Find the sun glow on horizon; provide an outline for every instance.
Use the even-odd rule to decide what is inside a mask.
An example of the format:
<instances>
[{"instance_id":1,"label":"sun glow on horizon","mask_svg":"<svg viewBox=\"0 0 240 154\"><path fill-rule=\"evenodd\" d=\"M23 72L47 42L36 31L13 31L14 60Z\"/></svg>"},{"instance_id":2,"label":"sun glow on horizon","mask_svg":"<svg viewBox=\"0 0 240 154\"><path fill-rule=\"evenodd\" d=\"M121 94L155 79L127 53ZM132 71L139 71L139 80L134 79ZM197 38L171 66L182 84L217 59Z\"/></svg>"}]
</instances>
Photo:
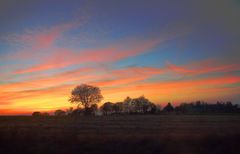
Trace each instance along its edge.
<instances>
[{"instance_id":1,"label":"sun glow on horizon","mask_svg":"<svg viewBox=\"0 0 240 154\"><path fill-rule=\"evenodd\" d=\"M14 3L0 2L0 13L3 14L0 18L1 25L0 30L0 115L30 114L34 111L51 112L57 109L66 109L75 105L68 102L71 91L75 86L85 83L99 87L105 99L100 104L108 101L113 102L121 102L128 96L135 98L143 95L156 104L164 105L168 102L175 104L203 100L212 103L219 101L231 101L235 103L240 103L240 62L239 21L240 9L231 2L222 2L217 5L209 2L206 7L205 2L196 2L189 8L189 3L185 2L180 6L173 6L170 2L155 1L141 3L137 7L133 1L124 1L114 2L110 1L98 2L80 2L72 3L67 1L56 4L44 0L37 2L21 2L21 4ZM233 11L221 11L230 9Z\"/></svg>"}]
</instances>

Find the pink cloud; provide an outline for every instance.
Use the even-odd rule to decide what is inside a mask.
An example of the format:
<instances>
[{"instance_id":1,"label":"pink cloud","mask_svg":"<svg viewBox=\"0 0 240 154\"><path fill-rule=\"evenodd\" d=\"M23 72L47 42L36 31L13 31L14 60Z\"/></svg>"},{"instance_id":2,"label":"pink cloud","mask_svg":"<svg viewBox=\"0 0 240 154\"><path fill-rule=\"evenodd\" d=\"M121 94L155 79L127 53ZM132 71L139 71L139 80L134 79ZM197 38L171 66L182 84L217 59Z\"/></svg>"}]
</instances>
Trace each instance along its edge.
<instances>
[{"instance_id":1,"label":"pink cloud","mask_svg":"<svg viewBox=\"0 0 240 154\"><path fill-rule=\"evenodd\" d=\"M82 68L70 71L68 71L49 76L44 76L26 80L24 81L12 83L4 84L0 85L0 88L2 92L13 91L21 91L25 89L38 89L52 87L61 85L68 84L68 85L81 83L83 82L100 86L117 86L129 83L134 83L138 81L142 81L156 75L163 73L163 70L159 68L145 67L133 67L125 69L117 70L107 70L97 67L99 68Z\"/></svg>"},{"instance_id":2,"label":"pink cloud","mask_svg":"<svg viewBox=\"0 0 240 154\"><path fill-rule=\"evenodd\" d=\"M96 78L96 75L92 74L95 69L93 68L81 68L70 71L66 71L62 73L55 74L50 76L39 76L36 78L31 78L24 81L16 82L15 83L1 84L0 87L3 91L17 91L25 89L36 89L49 87L56 86L64 84L68 84L75 81L81 80L83 81L92 79Z\"/></svg>"},{"instance_id":3,"label":"pink cloud","mask_svg":"<svg viewBox=\"0 0 240 154\"><path fill-rule=\"evenodd\" d=\"M155 40L139 41L138 44L134 43L134 46L126 46L123 44L119 44L112 47L110 47L99 49L89 49L81 51L76 51L68 49L63 49L57 48L54 53L49 58L44 60L43 62L39 64L26 69L21 69L16 71L15 73L18 74L29 73L34 72L43 71L51 69L57 69L66 67L72 65L87 63L105 63L114 62L125 58L134 56L150 51L150 49L161 43L161 40L157 39Z\"/></svg>"},{"instance_id":4,"label":"pink cloud","mask_svg":"<svg viewBox=\"0 0 240 154\"><path fill-rule=\"evenodd\" d=\"M142 81L156 75L160 74L164 72L165 71L159 68L149 67L132 67L130 68L129 68L118 70L109 71L108 74L107 74L100 79L100 81L92 82L91 84L103 87L106 86L118 86L131 83L135 83L139 81Z\"/></svg>"},{"instance_id":5,"label":"pink cloud","mask_svg":"<svg viewBox=\"0 0 240 154\"><path fill-rule=\"evenodd\" d=\"M222 64L221 59L209 59L207 60L199 61L185 64L183 65L176 65L169 62L167 63L166 67L171 71L179 74L190 75L206 74L210 73L214 73L218 72L222 73L236 71L240 70L240 64L238 63L223 63Z\"/></svg>"},{"instance_id":6,"label":"pink cloud","mask_svg":"<svg viewBox=\"0 0 240 154\"><path fill-rule=\"evenodd\" d=\"M61 24L46 28L42 28L31 30L27 30L25 33L21 34L15 34L7 36L3 39L10 43L16 44L20 44L24 45L24 48L17 51L13 53L10 53L2 57L1 58L1 59L6 60L10 60L21 59L26 60L26 59L39 57L42 53L41 51L46 49L50 49L53 47L57 40L61 38L64 33L75 28L79 27L85 21L76 21L72 22L61 23Z\"/></svg>"}]
</instances>

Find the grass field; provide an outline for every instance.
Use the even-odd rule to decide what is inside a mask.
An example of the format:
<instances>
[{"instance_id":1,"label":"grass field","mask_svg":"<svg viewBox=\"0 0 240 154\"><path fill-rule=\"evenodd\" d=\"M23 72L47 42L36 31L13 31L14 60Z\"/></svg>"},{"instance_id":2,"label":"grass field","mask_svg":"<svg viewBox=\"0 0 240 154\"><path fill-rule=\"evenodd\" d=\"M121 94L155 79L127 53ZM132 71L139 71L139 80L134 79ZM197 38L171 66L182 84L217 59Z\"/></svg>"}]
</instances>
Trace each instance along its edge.
<instances>
[{"instance_id":1,"label":"grass field","mask_svg":"<svg viewBox=\"0 0 240 154\"><path fill-rule=\"evenodd\" d=\"M28 116L8 117L0 117L0 143L1 153L168 153L172 154L201 153L212 154L225 153L240 153L240 115L130 115L126 116L80 117L77 118L65 117L48 117L36 118Z\"/></svg>"}]
</instances>

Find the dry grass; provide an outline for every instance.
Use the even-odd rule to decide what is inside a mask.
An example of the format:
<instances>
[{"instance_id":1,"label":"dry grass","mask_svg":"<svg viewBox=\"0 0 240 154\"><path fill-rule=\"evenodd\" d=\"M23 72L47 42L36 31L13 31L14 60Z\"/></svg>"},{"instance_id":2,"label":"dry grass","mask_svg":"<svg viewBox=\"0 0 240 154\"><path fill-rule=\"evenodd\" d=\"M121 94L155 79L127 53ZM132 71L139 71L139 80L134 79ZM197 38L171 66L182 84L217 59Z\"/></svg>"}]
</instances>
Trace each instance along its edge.
<instances>
[{"instance_id":1,"label":"dry grass","mask_svg":"<svg viewBox=\"0 0 240 154\"><path fill-rule=\"evenodd\" d=\"M229 153L239 153L238 147L240 146L240 115L132 115L130 116L86 117L71 118L69 117L47 117L43 118L25 117L0 117L0 144L2 152L7 153L90 153L174 153Z\"/></svg>"}]
</instances>

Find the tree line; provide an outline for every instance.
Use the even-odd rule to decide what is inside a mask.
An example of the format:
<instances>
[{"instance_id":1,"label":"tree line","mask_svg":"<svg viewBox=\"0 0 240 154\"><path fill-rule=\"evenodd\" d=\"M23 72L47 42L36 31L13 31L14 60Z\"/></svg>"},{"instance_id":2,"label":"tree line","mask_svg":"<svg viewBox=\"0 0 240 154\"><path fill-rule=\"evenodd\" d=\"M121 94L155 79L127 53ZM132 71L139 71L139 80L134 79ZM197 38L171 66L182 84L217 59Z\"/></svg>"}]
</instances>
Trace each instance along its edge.
<instances>
[{"instance_id":1,"label":"tree line","mask_svg":"<svg viewBox=\"0 0 240 154\"><path fill-rule=\"evenodd\" d=\"M60 109L55 111L54 114L56 116L66 116L66 115L70 116L91 115L114 115L119 114L117 115L132 114L168 114L172 113L181 114L192 114L199 113L197 114L206 113L240 113L240 107L236 104L232 104L232 102L218 102L214 104L210 104L203 101L198 101L190 103L182 103L175 107L169 102L165 107L161 108L161 106L156 104L152 102L144 96L141 96L137 98L133 98L127 97L121 102L116 102L114 103L110 102L106 102L99 107L97 105L103 98L101 91L98 87L90 86L92 85L83 84L74 88L71 93L69 100L70 103L77 103L77 109L70 108L65 111ZM35 112L31 115L36 116L49 116L49 114L45 112L43 113L39 112Z\"/></svg>"}]
</instances>

